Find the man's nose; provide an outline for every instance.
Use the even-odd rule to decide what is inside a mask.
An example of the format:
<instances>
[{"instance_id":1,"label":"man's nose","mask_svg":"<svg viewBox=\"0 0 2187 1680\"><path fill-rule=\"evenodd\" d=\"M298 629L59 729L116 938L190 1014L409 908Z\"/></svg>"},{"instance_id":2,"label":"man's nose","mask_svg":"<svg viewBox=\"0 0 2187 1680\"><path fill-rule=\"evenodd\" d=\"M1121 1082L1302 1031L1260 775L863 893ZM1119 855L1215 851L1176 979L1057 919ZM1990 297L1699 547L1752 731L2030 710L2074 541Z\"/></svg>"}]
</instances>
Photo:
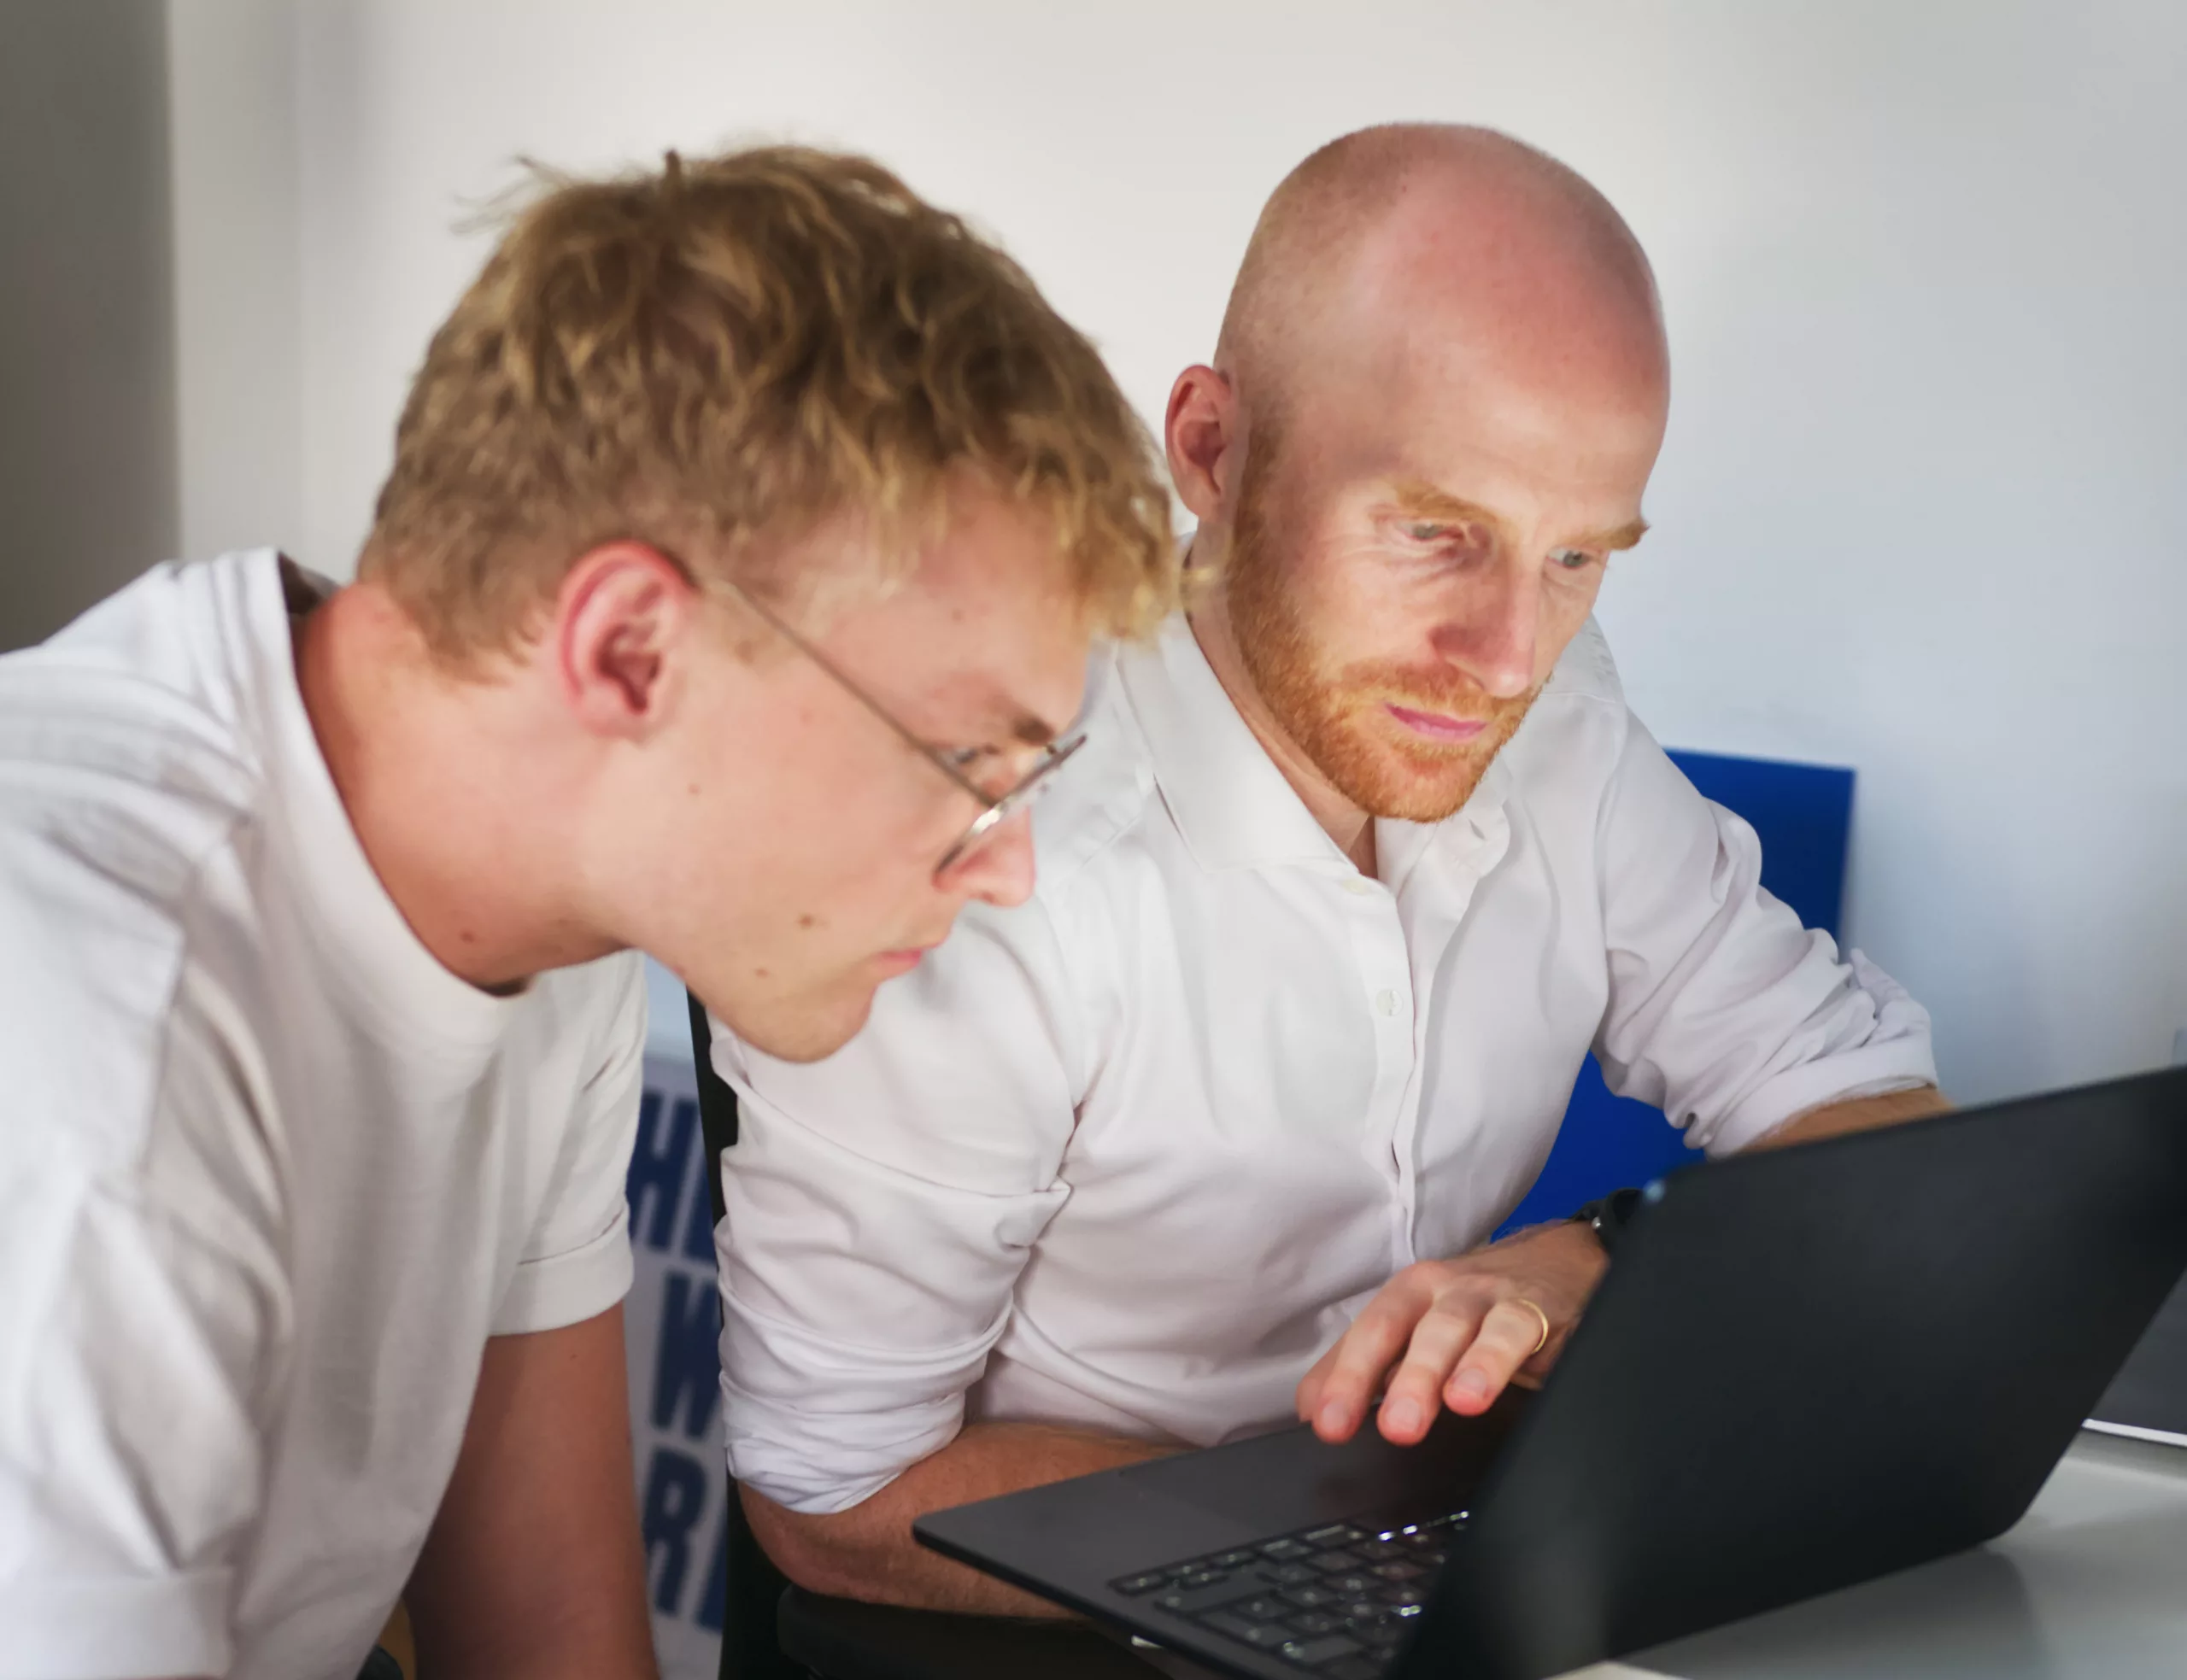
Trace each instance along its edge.
<instances>
[{"instance_id":1,"label":"man's nose","mask_svg":"<svg viewBox=\"0 0 2187 1680\"><path fill-rule=\"evenodd\" d=\"M973 850L951 864L941 883L947 888L1002 909L1017 906L1029 899L1036 877L1029 811L1021 810L1000 823Z\"/></svg>"},{"instance_id":2,"label":"man's nose","mask_svg":"<svg viewBox=\"0 0 2187 1680\"><path fill-rule=\"evenodd\" d=\"M1496 699L1513 699L1533 688L1538 643L1541 582L1538 571L1530 565L1498 557L1498 562L1472 578L1468 591L1433 635L1436 652Z\"/></svg>"}]
</instances>

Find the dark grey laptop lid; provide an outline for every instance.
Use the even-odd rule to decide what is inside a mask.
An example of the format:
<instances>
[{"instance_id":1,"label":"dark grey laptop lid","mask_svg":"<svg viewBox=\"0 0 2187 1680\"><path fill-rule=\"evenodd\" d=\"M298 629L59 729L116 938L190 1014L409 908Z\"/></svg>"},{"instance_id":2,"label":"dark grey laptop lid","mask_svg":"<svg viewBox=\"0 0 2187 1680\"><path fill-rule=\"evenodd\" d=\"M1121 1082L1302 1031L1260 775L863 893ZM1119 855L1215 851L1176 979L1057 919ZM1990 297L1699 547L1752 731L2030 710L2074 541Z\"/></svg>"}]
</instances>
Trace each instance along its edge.
<instances>
[{"instance_id":1,"label":"dark grey laptop lid","mask_svg":"<svg viewBox=\"0 0 2187 1680\"><path fill-rule=\"evenodd\" d=\"M1402 1674L1467 1673L1516 1680L1551 1675L1931 1559L1992 1537L2021 1514L2187 1264L2187 1069L2049 1096L1692 1171L1656 1188L1565 1358L1489 1475Z\"/></svg>"}]
</instances>

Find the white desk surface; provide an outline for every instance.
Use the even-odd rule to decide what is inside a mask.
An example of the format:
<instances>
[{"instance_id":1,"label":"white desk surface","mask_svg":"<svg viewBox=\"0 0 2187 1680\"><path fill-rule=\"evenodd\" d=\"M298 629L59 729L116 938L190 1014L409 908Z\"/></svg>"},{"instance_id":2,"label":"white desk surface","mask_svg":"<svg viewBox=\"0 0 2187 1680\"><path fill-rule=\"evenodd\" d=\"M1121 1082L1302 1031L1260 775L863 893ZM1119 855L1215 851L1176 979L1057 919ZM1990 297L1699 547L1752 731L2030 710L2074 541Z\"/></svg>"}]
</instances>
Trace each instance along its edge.
<instances>
[{"instance_id":1,"label":"white desk surface","mask_svg":"<svg viewBox=\"0 0 2187 1680\"><path fill-rule=\"evenodd\" d=\"M1569 1676L1568 1680L2140 1680L2187 1673L2187 1450L2084 1431L2020 1525L1987 1547Z\"/></svg>"}]
</instances>

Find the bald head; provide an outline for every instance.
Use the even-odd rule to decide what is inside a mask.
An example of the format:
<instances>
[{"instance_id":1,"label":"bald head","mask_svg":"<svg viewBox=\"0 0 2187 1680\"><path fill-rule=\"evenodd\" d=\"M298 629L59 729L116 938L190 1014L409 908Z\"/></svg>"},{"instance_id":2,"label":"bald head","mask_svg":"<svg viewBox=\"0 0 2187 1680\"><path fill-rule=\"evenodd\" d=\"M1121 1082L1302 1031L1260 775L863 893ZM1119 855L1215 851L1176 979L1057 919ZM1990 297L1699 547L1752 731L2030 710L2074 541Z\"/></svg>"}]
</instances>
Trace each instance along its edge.
<instances>
[{"instance_id":1,"label":"bald head","mask_svg":"<svg viewBox=\"0 0 2187 1680\"><path fill-rule=\"evenodd\" d=\"M1226 316L1214 366L1188 366L1173 385L1164 427L1178 493L1198 519L1192 561L1212 584L1193 614L1194 632L1241 715L1340 846L1353 846L1367 816L1436 821L1463 805L1591 613L1610 558L1640 540L1643 497L1665 433L1668 365L1653 278L1637 240L1604 197L1567 167L1510 138L1480 129L1423 125L1368 129L1324 146L1282 182L1259 219Z\"/></svg>"},{"instance_id":2,"label":"bald head","mask_svg":"<svg viewBox=\"0 0 2187 1680\"><path fill-rule=\"evenodd\" d=\"M1322 369L1381 373L1383 364L1431 346L1436 353L1520 372L1530 363L1588 361L1612 378L1664 382L1668 362L1651 270L1636 238L1609 202L1578 174L1542 152L1492 130L1414 123L1369 128L1336 139L1310 155L1278 185L1258 221L1224 317L1217 358L1249 411L1279 409Z\"/></svg>"}]
</instances>

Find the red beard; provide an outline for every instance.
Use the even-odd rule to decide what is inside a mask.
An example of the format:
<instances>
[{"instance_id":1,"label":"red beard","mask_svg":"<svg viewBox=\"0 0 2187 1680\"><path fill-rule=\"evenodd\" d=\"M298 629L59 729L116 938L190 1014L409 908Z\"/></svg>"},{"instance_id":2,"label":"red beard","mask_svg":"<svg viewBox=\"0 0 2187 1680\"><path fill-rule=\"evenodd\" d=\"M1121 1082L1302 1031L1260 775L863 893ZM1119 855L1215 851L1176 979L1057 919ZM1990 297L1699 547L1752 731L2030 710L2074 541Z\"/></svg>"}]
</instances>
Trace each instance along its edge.
<instances>
[{"instance_id":1,"label":"red beard","mask_svg":"<svg viewBox=\"0 0 2187 1680\"><path fill-rule=\"evenodd\" d=\"M1500 700L1448 665L1416 669L1387 661L1364 661L1332 669L1328 665L1305 614L1274 562L1267 521L1269 464L1281 452L1265 431L1246 458L1230 551L1222 579L1233 633L1245 668L1277 723L1340 794L1369 816L1419 822L1439 822L1463 807L1495 756L1522 722L1539 690ZM1418 736L1389 714L1389 705L1484 723L1481 732L1469 741L1441 744Z\"/></svg>"}]
</instances>

